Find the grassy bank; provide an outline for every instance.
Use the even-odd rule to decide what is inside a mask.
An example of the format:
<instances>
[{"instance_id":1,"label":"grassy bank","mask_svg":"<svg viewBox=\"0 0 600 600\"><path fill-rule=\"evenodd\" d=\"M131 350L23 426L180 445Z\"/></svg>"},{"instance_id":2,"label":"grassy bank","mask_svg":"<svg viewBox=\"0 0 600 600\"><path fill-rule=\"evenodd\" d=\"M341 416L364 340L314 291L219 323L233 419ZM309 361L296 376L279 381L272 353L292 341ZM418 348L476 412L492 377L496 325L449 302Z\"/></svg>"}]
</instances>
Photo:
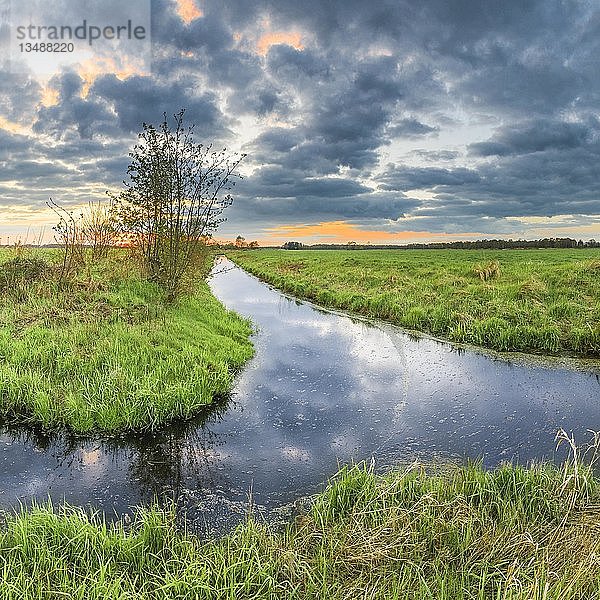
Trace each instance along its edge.
<instances>
[{"instance_id":1,"label":"grassy bank","mask_svg":"<svg viewBox=\"0 0 600 600\"><path fill-rule=\"evenodd\" d=\"M418 468L379 477L361 467L342 470L309 512L279 532L250 520L222 540L207 542L175 530L172 517L153 509L141 512L132 527L108 526L76 509L38 509L7 518L0 530L0 597L8 599L68 598L87 599L151 599L173 598L216 599L399 598L460 600L465 599L592 599L600 597L599 483L587 469L561 471L545 465L526 469L508 465L487 473L474 465L431 475Z\"/></svg>"},{"instance_id":2,"label":"grassy bank","mask_svg":"<svg viewBox=\"0 0 600 600\"><path fill-rule=\"evenodd\" d=\"M233 373L251 356L250 324L224 308L212 295L204 281L174 304L165 304L160 289L143 278L140 269L126 252L117 252L110 258L94 262L69 282L59 282L56 276L58 253L47 252L15 262L15 257L5 250L1 257L0 273L0 418L4 421L35 423L47 428L66 426L77 432L151 428L173 418L187 418L217 395L225 394L231 386Z\"/></svg>"},{"instance_id":3,"label":"grassy bank","mask_svg":"<svg viewBox=\"0 0 600 600\"><path fill-rule=\"evenodd\" d=\"M390 321L401 326L462 343L469 343L504 351L519 351L600 356L600 250L552 250L504 251L447 250L443 251L396 250L366 251L298 251L266 250L230 252L229 256L245 269L281 289L320 304Z\"/></svg>"}]
</instances>

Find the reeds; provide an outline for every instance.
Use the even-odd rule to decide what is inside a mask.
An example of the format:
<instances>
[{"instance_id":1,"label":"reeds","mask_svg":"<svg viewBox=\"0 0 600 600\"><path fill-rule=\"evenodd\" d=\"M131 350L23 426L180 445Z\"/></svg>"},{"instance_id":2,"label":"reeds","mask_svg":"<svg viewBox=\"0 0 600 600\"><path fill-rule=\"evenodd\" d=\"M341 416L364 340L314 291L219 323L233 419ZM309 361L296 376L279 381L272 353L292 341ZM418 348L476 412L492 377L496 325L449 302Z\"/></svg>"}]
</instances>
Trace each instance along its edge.
<instances>
[{"instance_id":1,"label":"reeds","mask_svg":"<svg viewBox=\"0 0 600 600\"><path fill-rule=\"evenodd\" d=\"M309 511L279 532L250 518L225 538L208 542L176 529L173 512L154 509L139 510L132 526L110 525L78 508L43 506L7 518L0 531L1 576L0 597L8 599L61 598L211 599L404 598L445 600L500 599L591 600L600 597L600 544L599 483L588 466L578 461L576 478L572 459L560 467L538 464L528 468L506 464L489 472L474 464L429 470L419 465L378 476L366 465L342 468Z\"/></svg>"}]
</instances>

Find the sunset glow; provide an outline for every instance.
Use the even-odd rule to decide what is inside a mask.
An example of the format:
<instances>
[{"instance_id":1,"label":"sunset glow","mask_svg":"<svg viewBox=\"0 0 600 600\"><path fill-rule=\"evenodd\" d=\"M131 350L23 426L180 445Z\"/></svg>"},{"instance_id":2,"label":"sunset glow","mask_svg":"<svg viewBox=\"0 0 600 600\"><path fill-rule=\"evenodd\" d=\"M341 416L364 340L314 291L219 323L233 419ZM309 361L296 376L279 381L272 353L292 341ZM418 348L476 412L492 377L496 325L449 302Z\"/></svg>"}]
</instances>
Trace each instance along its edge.
<instances>
[{"instance_id":1,"label":"sunset glow","mask_svg":"<svg viewBox=\"0 0 600 600\"><path fill-rule=\"evenodd\" d=\"M259 54L266 55L272 45L283 44L293 47L297 50L302 50L304 47L301 41L302 37L300 33L296 32L284 32L272 32L262 35L257 42L257 49Z\"/></svg>"},{"instance_id":2,"label":"sunset glow","mask_svg":"<svg viewBox=\"0 0 600 600\"><path fill-rule=\"evenodd\" d=\"M130 61L127 57L117 60L112 57L104 57L85 61L79 65L78 73L84 81L82 89L82 98L87 97L90 88L98 77L108 74L114 74L118 79L123 80L135 75L143 76L148 74L144 65Z\"/></svg>"},{"instance_id":3,"label":"sunset glow","mask_svg":"<svg viewBox=\"0 0 600 600\"><path fill-rule=\"evenodd\" d=\"M203 16L203 12L196 4L194 0L177 0L177 13L182 20L186 23L190 23L194 20Z\"/></svg>"},{"instance_id":4,"label":"sunset glow","mask_svg":"<svg viewBox=\"0 0 600 600\"><path fill-rule=\"evenodd\" d=\"M59 92L54 88L47 86L45 86L42 91L41 102L42 106L49 107L58 104L59 98Z\"/></svg>"},{"instance_id":5,"label":"sunset glow","mask_svg":"<svg viewBox=\"0 0 600 600\"><path fill-rule=\"evenodd\" d=\"M311 243L328 243L337 244L352 241L359 243L409 243L413 241L424 241L442 238L447 239L467 238L481 235L476 233L464 233L450 235L446 233L423 231L408 231L394 232L379 230L364 229L355 224L343 221L333 221L307 225L280 226L268 230L270 239L276 240L296 238L300 241L307 240Z\"/></svg>"}]
</instances>

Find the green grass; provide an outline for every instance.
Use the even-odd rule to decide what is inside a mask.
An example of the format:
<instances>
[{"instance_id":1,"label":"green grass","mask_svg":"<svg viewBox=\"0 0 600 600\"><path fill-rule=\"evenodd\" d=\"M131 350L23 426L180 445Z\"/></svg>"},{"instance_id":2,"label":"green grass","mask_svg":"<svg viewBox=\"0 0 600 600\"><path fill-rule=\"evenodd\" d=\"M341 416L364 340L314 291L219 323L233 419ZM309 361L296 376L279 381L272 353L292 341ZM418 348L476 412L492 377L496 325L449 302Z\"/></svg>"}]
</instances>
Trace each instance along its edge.
<instances>
[{"instance_id":1,"label":"green grass","mask_svg":"<svg viewBox=\"0 0 600 600\"><path fill-rule=\"evenodd\" d=\"M13 281L0 295L0 418L5 422L31 423L48 428L65 426L78 433L97 431L110 432L127 429L151 429L173 418L188 418L219 395L226 394L232 385L233 374L252 354L249 322L226 310L214 297L204 281L198 283L193 292L172 305L164 304L159 288L142 277L134 261L124 253L117 253L113 258L94 265L66 286L59 286L52 274L53 266L48 267L49 275L26 281ZM56 253L46 253L45 260L56 261ZM5 251L2 257L6 261L10 255Z\"/></svg>"},{"instance_id":2,"label":"green grass","mask_svg":"<svg viewBox=\"0 0 600 600\"><path fill-rule=\"evenodd\" d=\"M100 518L87 516L81 509L41 507L8 517L0 528L0 597L7 600L52 599L247 599L374 598L464 600L511 599L567 600L600 598L600 512L600 485L587 468L561 470L544 464L528 468L507 465L490 472L473 465L431 473L417 467L380 476L362 467L344 468L316 500L310 512L278 531L250 519L221 540L206 542L176 529L172 515L156 509L141 510L132 526L106 525Z\"/></svg>"},{"instance_id":3,"label":"green grass","mask_svg":"<svg viewBox=\"0 0 600 600\"><path fill-rule=\"evenodd\" d=\"M600 249L568 250L553 249L521 251L513 250L497 251L455 250L433 251L406 250L298 251L268 250L228 252L228 256L249 272L285 291L320 304L386 320L406 328L424 332L456 342L474 344L502 351L521 351L549 354L567 353L600 357ZM500 275L483 282L474 272L478 265L485 267L495 260L500 264Z\"/></svg>"}]
</instances>

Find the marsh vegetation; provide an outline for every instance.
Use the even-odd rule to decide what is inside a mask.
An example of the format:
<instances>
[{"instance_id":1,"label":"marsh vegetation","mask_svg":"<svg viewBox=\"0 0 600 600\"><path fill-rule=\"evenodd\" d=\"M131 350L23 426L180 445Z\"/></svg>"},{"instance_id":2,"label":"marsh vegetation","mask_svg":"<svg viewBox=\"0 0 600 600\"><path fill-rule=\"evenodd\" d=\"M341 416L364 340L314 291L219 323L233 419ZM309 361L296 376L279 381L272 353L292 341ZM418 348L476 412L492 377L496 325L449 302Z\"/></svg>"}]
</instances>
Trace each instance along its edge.
<instances>
[{"instance_id":1,"label":"marsh vegetation","mask_svg":"<svg viewBox=\"0 0 600 600\"><path fill-rule=\"evenodd\" d=\"M383 475L363 466L343 468L311 505L281 530L252 516L225 537L209 542L181 528L173 511L152 507L139 510L133 523L108 524L100 514L91 517L83 508L45 505L6 516L0 530L0 554L4 560L0 596L8 598L170 598L399 598L466 599L509 598L514 600L595 598L599 595L600 575L595 556L600 552L597 531L600 484L589 465L577 459L558 467L541 463L527 468L510 464L488 471L479 465L432 467L415 466ZM88 265L69 284L57 283L47 265L60 269L60 255L21 256L20 260L43 261L44 269L32 269L31 287L43 272L56 287L47 304L54 307L60 297L73 312L78 296L86 306L73 323L64 320L63 327L82 327L94 301L104 303L108 297L117 313L103 321L97 316L91 320L119 330L143 327L122 356L144 356L144 340L160 335L157 348L169 355L181 333L191 332L200 314L205 316L208 333L220 329L214 314L226 314L232 327L221 325L219 343L233 340L249 353L247 322L225 311L211 295L189 308L190 321L182 321L180 330L163 313L173 311L174 320L195 296L187 293L174 302L163 303L164 292L158 283L146 279L142 262L136 276L130 252L122 249ZM22 310L39 302L44 295L21 296ZM148 412L161 403L162 392L149 400ZM178 383L188 382L190 371L176 373ZM157 299L157 314L148 316L146 309ZM51 320L42 327L57 334ZM223 346L230 361L232 346ZM91 378L85 371L78 384ZM157 355L153 355L150 372L155 368ZM473 270L472 279L482 281ZM128 407L116 404L123 413Z\"/></svg>"},{"instance_id":2,"label":"marsh vegetation","mask_svg":"<svg viewBox=\"0 0 600 600\"><path fill-rule=\"evenodd\" d=\"M160 286L145 277L143 267L127 249L115 249L101 259L91 259L91 249L83 252L83 262L64 279L62 253L56 250L4 249L0 255L0 284L2 291L0 339L0 415L5 422L35 423L46 428L65 426L77 432L153 428L173 418L188 418L201 406L211 402L214 396L227 393L232 383L233 374L252 354L249 322L223 308L202 280L175 302L167 302Z\"/></svg>"},{"instance_id":3,"label":"marsh vegetation","mask_svg":"<svg viewBox=\"0 0 600 600\"><path fill-rule=\"evenodd\" d=\"M363 466L342 469L309 510L279 531L251 517L223 539L207 542L174 527L174 514L156 509L140 510L133 524L108 525L98 516L90 517L82 509L42 507L9 517L0 532L0 552L4 560L0 592L3 598L25 600L44 597L165 599L170 598L302 599L403 598L447 600L500 598L562 600L599 597L600 581L597 507L600 500L600 483L586 466L569 461L561 468L541 464L527 468L506 465L489 472L476 465L429 471L418 466L380 476Z\"/></svg>"}]
</instances>

